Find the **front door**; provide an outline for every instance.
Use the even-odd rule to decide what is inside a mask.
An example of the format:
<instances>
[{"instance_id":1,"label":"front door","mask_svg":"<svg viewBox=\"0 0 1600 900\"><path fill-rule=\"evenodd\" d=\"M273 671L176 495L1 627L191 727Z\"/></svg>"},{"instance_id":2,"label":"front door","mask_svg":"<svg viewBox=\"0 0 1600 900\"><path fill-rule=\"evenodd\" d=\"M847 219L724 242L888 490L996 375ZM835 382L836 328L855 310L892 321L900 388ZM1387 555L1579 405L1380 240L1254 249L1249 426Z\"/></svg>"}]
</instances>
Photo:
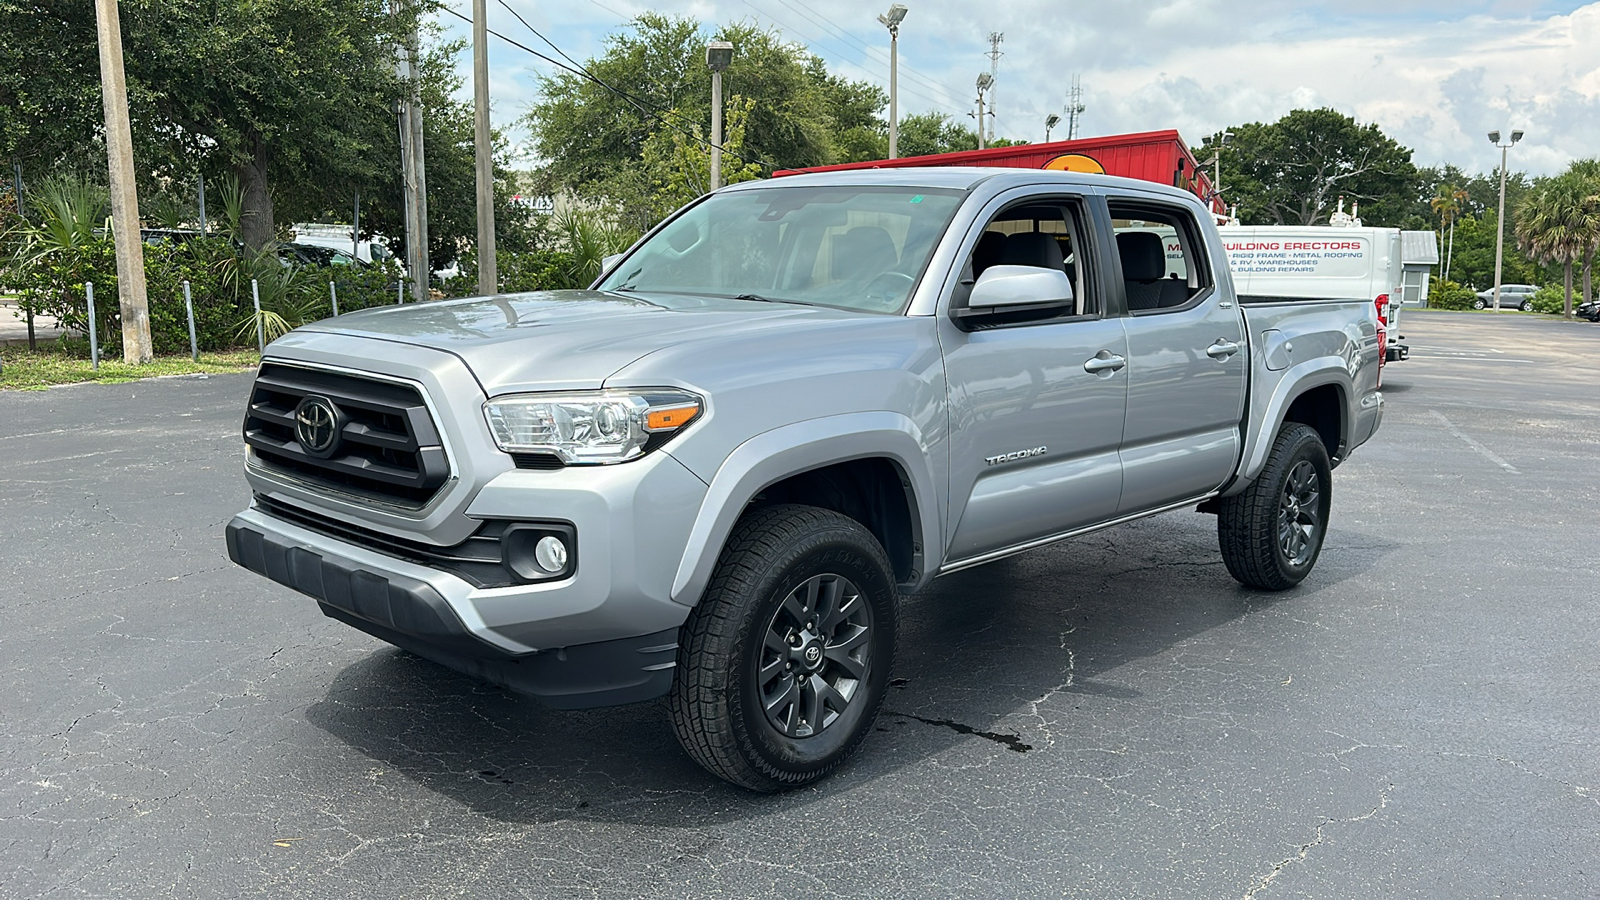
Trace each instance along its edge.
<instances>
[{"instance_id":1,"label":"front door","mask_svg":"<svg viewBox=\"0 0 1600 900\"><path fill-rule=\"evenodd\" d=\"M951 534L945 557L948 563L964 561L1108 519L1115 514L1123 485L1118 455L1126 400L1126 344L1121 319L1104 317L1104 280L1096 276L1083 207L1074 200L1033 201L1001 210L974 242L965 284L990 264L1063 266L1073 281L1076 305L1032 320L984 323L965 331L948 316L941 318L940 335L949 386ZM1051 236L1061 251L1036 260L1040 232Z\"/></svg>"}]
</instances>

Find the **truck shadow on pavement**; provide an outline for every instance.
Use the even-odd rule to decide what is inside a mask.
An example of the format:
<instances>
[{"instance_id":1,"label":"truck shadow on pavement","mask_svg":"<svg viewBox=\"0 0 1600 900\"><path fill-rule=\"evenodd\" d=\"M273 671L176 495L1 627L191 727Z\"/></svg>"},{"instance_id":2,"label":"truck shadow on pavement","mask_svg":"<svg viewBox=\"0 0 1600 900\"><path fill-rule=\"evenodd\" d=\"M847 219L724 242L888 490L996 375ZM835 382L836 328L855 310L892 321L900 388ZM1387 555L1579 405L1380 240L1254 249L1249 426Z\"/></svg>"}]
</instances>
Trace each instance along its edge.
<instances>
[{"instance_id":1,"label":"truck shadow on pavement","mask_svg":"<svg viewBox=\"0 0 1600 900\"><path fill-rule=\"evenodd\" d=\"M903 606L900 649L885 709L861 753L829 780L774 799L733 788L700 769L677 747L665 701L575 712L554 710L397 650L378 650L337 673L324 698L305 709L306 720L381 765L488 818L515 823L589 819L668 827L742 820L850 792L883 777L921 782L917 765L940 754L985 753L1007 763L1032 762L1074 742L1075 721L1110 706L1112 723L1127 717L1159 718L1158 703L1119 675L1130 663L1162 657L1184 642L1220 641L1214 652L1248 654L1258 646L1233 646L1228 635L1206 639L1206 633L1286 604L1313 603L1346 580L1377 567L1389 548L1373 537L1336 528L1310 581L1281 595L1244 590L1229 577L1216 552L1214 518L1180 512L1138 522L942 578Z\"/></svg>"}]
</instances>

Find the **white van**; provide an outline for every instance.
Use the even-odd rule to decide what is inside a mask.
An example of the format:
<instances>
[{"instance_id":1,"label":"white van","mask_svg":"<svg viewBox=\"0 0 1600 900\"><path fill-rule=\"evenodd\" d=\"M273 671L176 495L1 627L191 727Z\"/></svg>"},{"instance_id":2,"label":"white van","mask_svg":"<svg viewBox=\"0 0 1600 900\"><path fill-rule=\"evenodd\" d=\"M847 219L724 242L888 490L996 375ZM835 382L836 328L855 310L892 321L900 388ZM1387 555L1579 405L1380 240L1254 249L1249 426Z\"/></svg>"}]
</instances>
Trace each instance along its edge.
<instances>
[{"instance_id":1,"label":"white van","mask_svg":"<svg viewBox=\"0 0 1600 900\"><path fill-rule=\"evenodd\" d=\"M376 235L370 240L352 240L351 226L315 223L295 223L292 227L293 242L333 249L354 255L363 262L380 263L394 258L386 246Z\"/></svg>"},{"instance_id":2,"label":"white van","mask_svg":"<svg viewBox=\"0 0 1600 900\"><path fill-rule=\"evenodd\" d=\"M1360 220L1340 212L1333 217L1333 226L1251 226L1227 225L1219 227L1238 295L1317 299L1340 298L1368 298L1379 306L1379 315L1387 327L1386 361L1407 359L1410 350L1398 328L1403 305L1425 305L1432 266L1440 260L1435 232L1361 226Z\"/></svg>"}]
</instances>

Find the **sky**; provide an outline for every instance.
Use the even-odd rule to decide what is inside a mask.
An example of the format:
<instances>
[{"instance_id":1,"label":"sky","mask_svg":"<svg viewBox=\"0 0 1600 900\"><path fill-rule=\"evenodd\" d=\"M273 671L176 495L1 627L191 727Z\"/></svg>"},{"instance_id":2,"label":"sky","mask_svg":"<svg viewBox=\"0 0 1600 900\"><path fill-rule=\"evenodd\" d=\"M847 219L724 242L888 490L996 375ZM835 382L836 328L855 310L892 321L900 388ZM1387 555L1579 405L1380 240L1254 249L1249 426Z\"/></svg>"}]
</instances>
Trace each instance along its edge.
<instances>
[{"instance_id":1,"label":"sky","mask_svg":"<svg viewBox=\"0 0 1600 900\"><path fill-rule=\"evenodd\" d=\"M977 75L991 68L989 34L1003 33L995 82L997 135L1042 142L1046 115L1062 112L1075 74L1083 87L1079 137L1176 128L1192 147L1227 125L1274 121L1293 109L1328 106L1381 129L1412 151L1417 166L1453 163L1470 172L1494 172L1501 154L1485 136L1491 130L1527 132L1510 153L1508 168L1537 176L1559 173L1572 159L1600 156L1600 2L1381 0L1297 3L1268 0L1111 0L1064 3L1059 0L903 0L908 7L899 42L901 116L934 110L971 122ZM570 56L582 61L603 54L606 39L646 9L715 23L751 20L809 48L839 74L888 86L888 32L875 20L890 2L839 0L488 0L489 28L548 53L548 48L509 13L507 4ZM528 135L516 122L539 97L539 79L554 67L491 36L490 83L493 122L521 144ZM445 14L440 23L448 36L467 36L467 24ZM471 0L445 0L453 8L470 17ZM470 100L470 52L460 59ZM1065 138L1065 114L1051 138Z\"/></svg>"}]
</instances>

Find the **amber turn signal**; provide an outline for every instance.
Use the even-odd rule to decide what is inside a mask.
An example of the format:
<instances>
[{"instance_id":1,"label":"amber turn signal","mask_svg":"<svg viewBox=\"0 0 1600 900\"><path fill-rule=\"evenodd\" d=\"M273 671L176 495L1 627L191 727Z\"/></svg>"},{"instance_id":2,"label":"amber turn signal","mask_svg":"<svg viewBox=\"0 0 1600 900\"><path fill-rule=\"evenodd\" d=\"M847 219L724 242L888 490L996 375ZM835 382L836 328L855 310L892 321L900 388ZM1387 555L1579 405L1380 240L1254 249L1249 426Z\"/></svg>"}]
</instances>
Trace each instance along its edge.
<instances>
[{"instance_id":1,"label":"amber turn signal","mask_svg":"<svg viewBox=\"0 0 1600 900\"><path fill-rule=\"evenodd\" d=\"M652 432L670 431L678 428L689 422L700 412L699 404L690 404L670 407L650 409L646 416L646 430Z\"/></svg>"}]
</instances>

